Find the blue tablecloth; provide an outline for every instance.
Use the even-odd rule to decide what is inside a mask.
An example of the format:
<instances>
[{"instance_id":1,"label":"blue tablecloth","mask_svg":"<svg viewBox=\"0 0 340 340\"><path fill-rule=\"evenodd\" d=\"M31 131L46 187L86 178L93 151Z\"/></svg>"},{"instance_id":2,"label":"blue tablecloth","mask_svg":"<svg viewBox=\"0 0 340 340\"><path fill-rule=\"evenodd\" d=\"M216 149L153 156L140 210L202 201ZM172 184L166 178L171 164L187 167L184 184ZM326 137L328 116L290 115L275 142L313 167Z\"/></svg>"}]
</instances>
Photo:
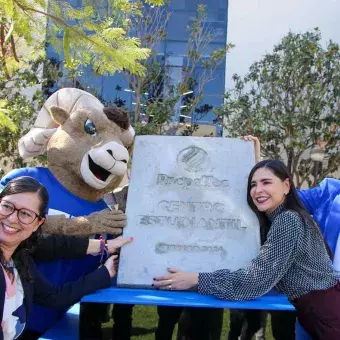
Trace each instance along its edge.
<instances>
[{"instance_id":1,"label":"blue tablecloth","mask_svg":"<svg viewBox=\"0 0 340 340\"><path fill-rule=\"evenodd\" d=\"M220 308L241 309L285 310L293 312L294 308L287 299L287 297L275 291L270 292L264 296L254 300L244 301L229 301L221 300L211 296L202 295L194 292L186 292L164 291L145 289L137 289L112 287L107 289L99 290L92 294L85 296L80 302L113 303L125 304L148 305L160 305L175 306Z\"/></svg>"}]
</instances>

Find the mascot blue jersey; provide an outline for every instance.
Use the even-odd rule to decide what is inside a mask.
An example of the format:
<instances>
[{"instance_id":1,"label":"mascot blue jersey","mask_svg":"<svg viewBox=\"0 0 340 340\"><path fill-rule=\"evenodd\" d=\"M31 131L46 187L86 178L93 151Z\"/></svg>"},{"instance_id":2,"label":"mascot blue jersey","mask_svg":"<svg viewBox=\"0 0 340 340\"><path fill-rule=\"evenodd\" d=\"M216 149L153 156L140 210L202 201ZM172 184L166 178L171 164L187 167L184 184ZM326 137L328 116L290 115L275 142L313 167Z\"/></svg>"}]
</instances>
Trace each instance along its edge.
<instances>
[{"instance_id":1,"label":"mascot blue jersey","mask_svg":"<svg viewBox=\"0 0 340 340\"><path fill-rule=\"evenodd\" d=\"M5 186L11 179L21 176L31 176L37 180L46 187L49 195L48 215L60 215L64 214L68 217L86 216L94 212L103 210L108 207L103 200L96 202L91 202L80 198L74 195L65 188L60 183L52 174L48 168L26 168L14 170L5 176L1 181L1 187ZM100 256L95 256L89 255L81 259L68 260L62 259L49 262L36 261L38 270L52 283L58 287L68 281L73 281L77 279L81 276L95 270L99 265ZM50 309L34 305L32 312L28 321L28 329L40 332L44 332L55 324L65 312Z\"/></svg>"}]
</instances>

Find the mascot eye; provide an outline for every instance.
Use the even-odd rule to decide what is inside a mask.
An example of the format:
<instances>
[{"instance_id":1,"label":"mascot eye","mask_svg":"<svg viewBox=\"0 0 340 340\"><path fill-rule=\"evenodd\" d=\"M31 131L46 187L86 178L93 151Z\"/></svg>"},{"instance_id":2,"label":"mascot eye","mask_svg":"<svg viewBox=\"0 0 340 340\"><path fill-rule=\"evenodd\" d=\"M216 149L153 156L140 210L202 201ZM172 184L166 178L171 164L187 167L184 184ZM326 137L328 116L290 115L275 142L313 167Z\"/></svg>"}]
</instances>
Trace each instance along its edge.
<instances>
[{"instance_id":1,"label":"mascot eye","mask_svg":"<svg viewBox=\"0 0 340 340\"><path fill-rule=\"evenodd\" d=\"M96 128L92 121L88 119L87 119L85 123L85 124L84 128L86 133L92 136L96 136L97 135Z\"/></svg>"}]
</instances>

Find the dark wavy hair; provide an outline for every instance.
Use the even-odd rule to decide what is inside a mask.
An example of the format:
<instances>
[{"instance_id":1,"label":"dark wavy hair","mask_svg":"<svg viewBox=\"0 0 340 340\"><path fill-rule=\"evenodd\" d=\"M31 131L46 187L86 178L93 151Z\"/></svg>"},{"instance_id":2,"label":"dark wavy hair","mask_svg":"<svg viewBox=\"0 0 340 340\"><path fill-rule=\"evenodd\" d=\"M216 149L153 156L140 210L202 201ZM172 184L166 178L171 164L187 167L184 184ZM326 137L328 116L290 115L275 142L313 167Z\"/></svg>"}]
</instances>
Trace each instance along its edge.
<instances>
[{"instance_id":1,"label":"dark wavy hair","mask_svg":"<svg viewBox=\"0 0 340 340\"><path fill-rule=\"evenodd\" d=\"M254 174L258 169L265 168L269 170L277 177L282 181L289 180L290 184L290 190L285 199L283 203L285 209L296 211L302 218L304 222L305 226L313 227L317 230L321 237L324 241L328 254L332 259L332 253L328 245L325 241L320 229L316 222L304 207L299 197L291 175L286 167L283 162L276 160L263 160L255 165L252 169L250 173L248 178L247 191L247 200L248 204L252 210L256 215L259 221L260 226L261 242L262 244L266 241L268 232L270 227L270 222L265 212L259 211L253 201L250 194L251 188L251 184Z\"/></svg>"},{"instance_id":2,"label":"dark wavy hair","mask_svg":"<svg viewBox=\"0 0 340 340\"><path fill-rule=\"evenodd\" d=\"M0 194L0 200L6 196L23 193L35 193L39 198L40 202L38 219L40 220L45 217L49 200L49 196L45 187L39 182L33 178L28 176L22 176L9 181ZM30 237L23 241L22 241L13 254L12 258L19 273L21 280L32 282L32 277L29 268L27 253L32 253L34 250L42 234L41 228L38 228ZM0 262L4 265L4 259L2 250L0 248Z\"/></svg>"}]
</instances>

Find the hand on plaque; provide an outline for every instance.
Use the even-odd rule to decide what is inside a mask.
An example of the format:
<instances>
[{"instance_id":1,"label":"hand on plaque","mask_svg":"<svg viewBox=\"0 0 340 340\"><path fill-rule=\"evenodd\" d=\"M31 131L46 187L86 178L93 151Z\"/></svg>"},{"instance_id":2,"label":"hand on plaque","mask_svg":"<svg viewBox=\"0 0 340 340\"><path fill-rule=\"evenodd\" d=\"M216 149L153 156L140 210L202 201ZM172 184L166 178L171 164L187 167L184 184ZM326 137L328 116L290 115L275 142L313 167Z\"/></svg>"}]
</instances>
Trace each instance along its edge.
<instances>
[{"instance_id":1,"label":"hand on plaque","mask_svg":"<svg viewBox=\"0 0 340 340\"><path fill-rule=\"evenodd\" d=\"M106 261L104 265L107 269L111 278L112 278L117 274L118 262L118 255L111 255Z\"/></svg>"},{"instance_id":2,"label":"hand on plaque","mask_svg":"<svg viewBox=\"0 0 340 340\"><path fill-rule=\"evenodd\" d=\"M120 251L120 248L129 243L133 241L133 237L125 238L124 238L121 236L118 237L110 240L107 240L107 245L109 253L116 253Z\"/></svg>"},{"instance_id":3,"label":"hand on plaque","mask_svg":"<svg viewBox=\"0 0 340 340\"><path fill-rule=\"evenodd\" d=\"M198 282L198 273L190 273L178 270L173 268L169 268L168 270L170 274L155 277L152 286L158 289L165 290L189 290L196 289Z\"/></svg>"},{"instance_id":4,"label":"hand on plaque","mask_svg":"<svg viewBox=\"0 0 340 340\"><path fill-rule=\"evenodd\" d=\"M240 138L246 141L250 141L254 143L255 158L255 162L257 163L260 162L261 158L260 152L261 154L261 149L260 142L258 138L251 135L246 135L248 136L243 136Z\"/></svg>"}]
</instances>

